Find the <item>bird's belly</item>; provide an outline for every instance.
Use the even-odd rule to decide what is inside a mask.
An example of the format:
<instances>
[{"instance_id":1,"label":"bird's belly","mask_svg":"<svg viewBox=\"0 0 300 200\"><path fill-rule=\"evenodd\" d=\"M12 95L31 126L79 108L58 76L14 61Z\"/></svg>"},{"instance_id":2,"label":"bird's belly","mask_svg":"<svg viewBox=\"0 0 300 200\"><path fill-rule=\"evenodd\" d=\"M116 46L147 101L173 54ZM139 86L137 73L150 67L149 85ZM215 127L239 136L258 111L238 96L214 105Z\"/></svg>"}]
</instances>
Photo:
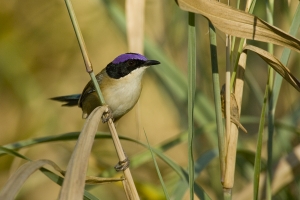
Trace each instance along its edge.
<instances>
[{"instance_id":1,"label":"bird's belly","mask_svg":"<svg viewBox=\"0 0 300 200\"><path fill-rule=\"evenodd\" d=\"M110 87L103 90L104 99L109 106L111 108L114 119L117 119L121 117L125 114L130 110L131 110L138 100L141 92L141 85L139 84L135 85L131 84L119 84L112 87Z\"/></svg>"}]
</instances>

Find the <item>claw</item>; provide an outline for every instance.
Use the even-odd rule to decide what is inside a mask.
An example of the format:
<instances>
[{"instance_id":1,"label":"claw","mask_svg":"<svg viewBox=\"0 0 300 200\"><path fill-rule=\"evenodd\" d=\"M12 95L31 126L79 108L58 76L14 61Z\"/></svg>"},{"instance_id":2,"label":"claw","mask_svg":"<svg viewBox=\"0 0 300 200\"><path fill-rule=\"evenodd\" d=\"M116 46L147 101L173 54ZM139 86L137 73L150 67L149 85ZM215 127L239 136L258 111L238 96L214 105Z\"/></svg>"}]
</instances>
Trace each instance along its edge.
<instances>
[{"instance_id":1,"label":"claw","mask_svg":"<svg viewBox=\"0 0 300 200\"><path fill-rule=\"evenodd\" d=\"M126 157L123 161L119 161L117 165L114 167L117 172L126 170L129 166L130 164L130 160Z\"/></svg>"},{"instance_id":2,"label":"claw","mask_svg":"<svg viewBox=\"0 0 300 200\"><path fill-rule=\"evenodd\" d=\"M104 113L102 116L102 122L105 123L109 121L109 119L113 119L113 116L112 111L108 106L108 110L105 112Z\"/></svg>"}]
</instances>

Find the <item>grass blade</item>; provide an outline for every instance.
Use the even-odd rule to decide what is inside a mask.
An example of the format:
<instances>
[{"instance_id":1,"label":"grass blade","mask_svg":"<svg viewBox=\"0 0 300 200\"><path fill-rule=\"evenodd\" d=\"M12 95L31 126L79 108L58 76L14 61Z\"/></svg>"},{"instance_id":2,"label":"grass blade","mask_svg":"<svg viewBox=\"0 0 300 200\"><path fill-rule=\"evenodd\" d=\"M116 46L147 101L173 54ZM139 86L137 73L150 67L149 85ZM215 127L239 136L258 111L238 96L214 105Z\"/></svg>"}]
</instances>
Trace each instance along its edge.
<instances>
[{"instance_id":1,"label":"grass blade","mask_svg":"<svg viewBox=\"0 0 300 200\"><path fill-rule=\"evenodd\" d=\"M42 168L39 169L41 172L54 182L61 186L63 183L63 178L50 171L49 170L42 167ZM11 149L3 147L0 146L0 150L2 154L3 155L7 154L24 159L30 161L31 161L30 159L23 155ZM90 193L88 191L84 190L84 199L87 200L98 200L98 198L94 196ZM60 169L57 167L55 167L55 169ZM56 170L59 172L61 172L61 170ZM78 137L74 138L75 139Z\"/></svg>"},{"instance_id":2,"label":"grass blade","mask_svg":"<svg viewBox=\"0 0 300 200\"><path fill-rule=\"evenodd\" d=\"M268 81L269 79L268 90L268 133L267 154L267 160L268 164L267 164L266 185L266 198L267 200L271 200L272 198L271 190L272 184L272 174L273 174L272 170L273 144L274 124L274 115L273 94L274 74L274 69L269 66L269 74ZM275 0L266 0L266 6L267 20L269 24L273 25L274 2L274 1ZM269 43L268 44L268 52L272 54L274 53L274 48L273 44Z\"/></svg>"},{"instance_id":3,"label":"grass blade","mask_svg":"<svg viewBox=\"0 0 300 200\"><path fill-rule=\"evenodd\" d=\"M214 97L216 120L217 125L218 143L220 164L221 178L221 182L223 182L224 175L225 171L225 142L223 128L222 112L221 107L220 87L219 78L218 64L217 49L217 45L216 34L214 26L209 22L210 47L211 57L212 73Z\"/></svg>"},{"instance_id":4,"label":"grass blade","mask_svg":"<svg viewBox=\"0 0 300 200\"><path fill-rule=\"evenodd\" d=\"M150 151L152 158L153 161L156 169L157 173L158 176L164 192L166 199L168 199L169 200L170 198L165 185L161 174L157 163L155 157L153 153L152 148L149 143L147 135L144 129L144 132L148 146L148 148Z\"/></svg>"},{"instance_id":5,"label":"grass blade","mask_svg":"<svg viewBox=\"0 0 300 200\"><path fill-rule=\"evenodd\" d=\"M24 164L11 176L6 184L2 189L1 193L0 194L0 199L13 200L21 188L22 186L32 174L41 168L46 164L51 165L56 167L56 164L49 160L38 160L36 161L28 162Z\"/></svg>"},{"instance_id":6,"label":"grass blade","mask_svg":"<svg viewBox=\"0 0 300 200\"><path fill-rule=\"evenodd\" d=\"M263 139L263 135L265 122L265 116L267 103L268 89L268 85L265 90L264 101L262 109L262 111L259 126L258 137L257 142L257 146L255 159L254 170L254 182L253 195L253 199L256 200L260 198L258 196L259 192L259 185L261 166L261 155Z\"/></svg>"},{"instance_id":7,"label":"grass blade","mask_svg":"<svg viewBox=\"0 0 300 200\"><path fill-rule=\"evenodd\" d=\"M193 13L189 13L188 24L189 24L188 29L188 133L189 131L188 138L188 156L189 162L188 166L189 176L190 200L194 199L194 167L193 152L194 124L194 106L195 92L196 70L196 44L195 23L195 14Z\"/></svg>"}]
</instances>

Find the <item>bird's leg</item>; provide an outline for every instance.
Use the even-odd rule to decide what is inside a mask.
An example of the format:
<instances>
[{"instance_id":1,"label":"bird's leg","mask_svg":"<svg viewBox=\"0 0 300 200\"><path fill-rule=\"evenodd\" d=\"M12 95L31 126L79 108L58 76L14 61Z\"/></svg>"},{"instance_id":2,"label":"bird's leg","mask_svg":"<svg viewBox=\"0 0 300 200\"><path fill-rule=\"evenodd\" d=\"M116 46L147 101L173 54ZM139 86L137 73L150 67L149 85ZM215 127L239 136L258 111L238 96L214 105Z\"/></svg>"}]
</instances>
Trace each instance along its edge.
<instances>
[{"instance_id":1,"label":"bird's leg","mask_svg":"<svg viewBox=\"0 0 300 200\"><path fill-rule=\"evenodd\" d=\"M112 111L108 106L108 110L103 113L102 118L102 122L105 123L109 121L109 119L113 119L113 116Z\"/></svg>"},{"instance_id":2,"label":"bird's leg","mask_svg":"<svg viewBox=\"0 0 300 200\"><path fill-rule=\"evenodd\" d=\"M126 157L123 161L119 161L117 165L114 167L117 172L126 170L129 166L130 165L130 161L126 155L125 154Z\"/></svg>"}]
</instances>

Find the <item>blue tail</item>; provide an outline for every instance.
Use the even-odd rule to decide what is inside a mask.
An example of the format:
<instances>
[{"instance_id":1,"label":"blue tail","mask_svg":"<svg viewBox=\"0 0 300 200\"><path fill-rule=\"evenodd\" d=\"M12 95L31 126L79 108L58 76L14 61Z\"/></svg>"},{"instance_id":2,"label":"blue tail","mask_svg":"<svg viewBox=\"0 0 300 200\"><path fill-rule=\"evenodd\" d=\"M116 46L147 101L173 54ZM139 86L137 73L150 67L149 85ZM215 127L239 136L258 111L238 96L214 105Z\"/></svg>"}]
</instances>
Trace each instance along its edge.
<instances>
[{"instance_id":1,"label":"blue tail","mask_svg":"<svg viewBox=\"0 0 300 200\"><path fill-rule=\"evenodd\" d=\"M66 103L61 106L77 106L78 104L78 102L80 98L81 94L74 94L72 95L62 96L50 98L51 100L60 101L58 102L63 102Z\"/></svg>"}]
</instances>

